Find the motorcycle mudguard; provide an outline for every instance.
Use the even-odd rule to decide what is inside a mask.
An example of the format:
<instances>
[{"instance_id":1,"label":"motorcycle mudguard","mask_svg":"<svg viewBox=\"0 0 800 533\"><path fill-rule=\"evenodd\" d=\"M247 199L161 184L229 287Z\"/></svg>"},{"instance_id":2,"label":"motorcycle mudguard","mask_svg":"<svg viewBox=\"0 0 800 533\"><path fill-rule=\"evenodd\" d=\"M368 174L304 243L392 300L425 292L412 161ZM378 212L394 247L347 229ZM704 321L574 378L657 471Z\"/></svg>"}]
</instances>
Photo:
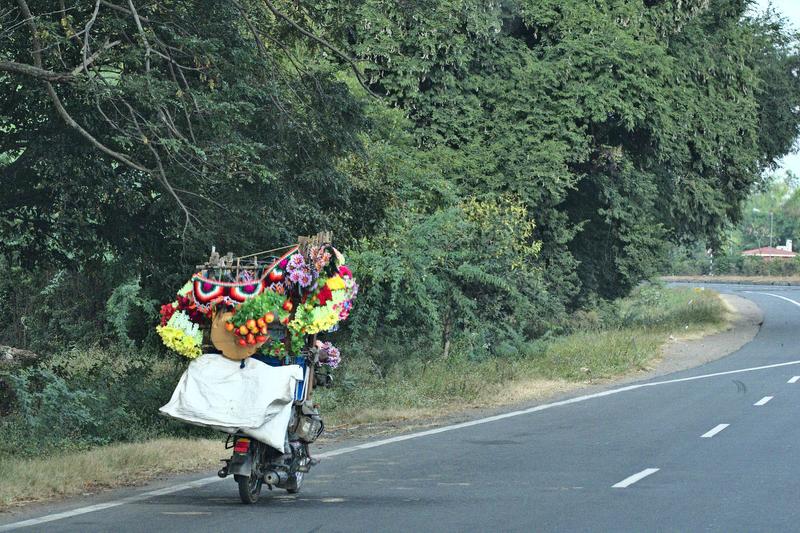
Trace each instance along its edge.
<instances>
[{"instance_id":1,"label":"motorcycle mudguard","mask_svg":"<svg viewBox=\"0 0 800 533\"><path fill-rule=\"evenodd\" d=\"M249 450L247 454L234 453L230 461L228 469L229 474L247 476L249 477L252 471L253 461L253 450Z\"/></svg>"}]
</instances>

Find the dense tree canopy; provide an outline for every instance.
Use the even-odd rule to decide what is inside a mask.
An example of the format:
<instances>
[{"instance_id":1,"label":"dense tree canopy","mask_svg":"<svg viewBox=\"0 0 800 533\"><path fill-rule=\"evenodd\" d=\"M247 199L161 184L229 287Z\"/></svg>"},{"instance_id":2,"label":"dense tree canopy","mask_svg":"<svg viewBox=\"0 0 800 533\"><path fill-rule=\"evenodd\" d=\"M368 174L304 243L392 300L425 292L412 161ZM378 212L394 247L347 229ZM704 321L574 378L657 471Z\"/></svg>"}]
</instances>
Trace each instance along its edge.
<instances>
[{"instance_id":1,"label":"dense tree canopy","mask_svg":"<svg viewBox=\"0 0 800 533\"><path fill-rule=\"evenodd\" d=\"M354 323L360 335L403 331L450 346L450 340L468 333L470 349L493 350L507 340L533 338L558 325L569 308L622 294L658 269L666 243L716 238L725 224L738 218L741 204L763 171L791 148L800 130L797 39L774 17L751 17L746 0L519 0L489 3L477 0L325 0L320 2L179 0L77 1L18 0L0 10L0 223L4 262L33 276L64 267L73 272L113 272L107 291L121 280L142 277L142 289L151 297L175 284L212 244L224 249L261 249L289 241L299 233L330 227L353 252L367 289Z\"/></svg>"},{"instance_id":2,"label":"dense tree canopy","mask_svg":"<svg viewBox=\"0 0 800 533\"><path fill-rule=\"evenodd\" d=\"M341 41L368 63L367 74L374 90L405 109L414 121L421 147L446 146L459 154L455 164L444 170L465 194L485 195L512 193L524 201L539 225L544 258L554 270L567 271L577 262L582 291L617 296L653 270L663 239L681 240L713 237L725 221L736 216L739 205L762 170L790 148L797 135L798 61L787 36L775 21L745 18L746 1L652 2L620 1L586 2L580 0L489 3L474 1L397 3L374 0L343 7L342 2L329 2L326 23L338 24Z\"/></svg>"}]
</instances>

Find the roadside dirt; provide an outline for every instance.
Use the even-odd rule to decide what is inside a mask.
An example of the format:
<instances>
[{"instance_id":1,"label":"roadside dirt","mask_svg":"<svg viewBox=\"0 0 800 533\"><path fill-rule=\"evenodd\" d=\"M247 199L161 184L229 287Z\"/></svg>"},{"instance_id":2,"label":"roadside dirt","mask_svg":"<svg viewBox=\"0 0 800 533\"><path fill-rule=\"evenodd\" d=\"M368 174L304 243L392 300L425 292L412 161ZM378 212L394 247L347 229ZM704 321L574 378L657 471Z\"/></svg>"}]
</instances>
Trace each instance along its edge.
<instances>
[{"instance_id":1,"label":"roadside dirt","mask_svg":"<svg viewBox=\"0 0 800 533\"><path fill-rule=\"evenodd\" d=\"M605 388L653 378L698 366L731 354L752 340L758 332L763 319L762 311L753 302L737 296L722 294L720 296L728 309L728 326L722 331L704 335L700 333L685 337L673 336L663 345L660 357L653 361L649 368L612 379L577 382L535 380L514 382L512 389L516 392L481 406L469 406L433 415L428 411L408 412L403 417L394 420L354 425L345 425L329 428L314 446L324 450L343 440L371 439L447 425L504 412L512 408L522 409L544 402L557 400L580 391L586 393Z\"/></svg>"},{"instance_id":2,"label":"roadside dirt","mask_svg":"<svg viewBox=\"0 0 800 533\"><path fill-rule=\"evenodd\" d=\"M729 325L726 330L699 338L681 338L672 337L662 348L662 355L646 377L655 377L698 366L720 358L736 351L749 342L756 336L763 321L763 314L756 304L746 299L734 295L723 294L719 295L729 310ZM637 376L637 380L643 376Z\"/></svg>"},{"instance_id":3,"label":"roadside dirt","mask_svg":"<svg viewBox=\"0 0 800 533\"><path fill-rule=\"evenodd\" d=\"M755 337L763 320L761 310L749 300L729 295L720 295L730 311L726 330L703 336L701 332L690 337L671 337L663 346L661 356L646 369L613 379L572 382L561 380L517 380L505 387L502 395L482 404L466 404L446 410L426 410L398 411L392 414L392 420L371 423L343 425L327 428L325 435L314 444L313 451L317 453L336 447L341 441L365 441L462 422L561 399L580 393L589 393L628 383L652 378L701 365L734 352ZM7 511L33 503L43 504L42 500L55 500L67 497L84 495L116 486L145 484L151 481L164 478L164 470L152 469L146 474L136 473L135 478L97 486L78 487L70 489L60 486L48 494L37 494L37 498L11 497L10 501L0 502L0 512ZM214 450L221 446L221 441L215 440L200 440L196 444ZM197 465L198 469L206 470L217 464L216 455L212 451L207 465Z\"/></svg>"},{"instance_id":4,"label":"roadside dirt","mask_svg":"<svg viewBox=\"0 0 800 533\"><path fill-rule=\"evenodd\" d=\"M680 282L703 283L745 284L748 285L784 285L793 286L800 285L800 276L741 276L733 275L699 276L664 276L659 279L665 282Z\"/></svg>"}]
</instances>

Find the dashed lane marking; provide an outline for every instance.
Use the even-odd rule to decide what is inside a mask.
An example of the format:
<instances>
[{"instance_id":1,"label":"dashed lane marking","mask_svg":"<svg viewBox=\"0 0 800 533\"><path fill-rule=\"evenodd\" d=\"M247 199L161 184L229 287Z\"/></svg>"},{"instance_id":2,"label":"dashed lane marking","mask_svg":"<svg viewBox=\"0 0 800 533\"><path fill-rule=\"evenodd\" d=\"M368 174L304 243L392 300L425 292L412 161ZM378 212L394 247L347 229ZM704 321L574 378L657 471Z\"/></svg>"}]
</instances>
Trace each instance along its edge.
<instances>
[{"instance_id":1,"label":"dashed lane marking","mask_svg":"<svg viewBox=\"0 0 800 533\"><path fill-rule=\"evenodd\" d=\"M659 471L659 468L648 468L638 473L628 477L621 481L613 485L612 488L626 488L643 479Z\"/></svg>"},{"instance_id":2,"label":"dashed lane marking","mask_svg":"<svg viewBox=\"0 0 800 533\"><path fill-rule=\"evenodd\" d=\"M577 403L639 389L712 378L722 376L772 369L787 366L800 365L800 359L787 362L668 380L636 384L576 397L470 421L413 433L336 449L316 454L315 458L328 458L413 439L479 425ZM167 487L100 504L88 506L31 519L0 525L0 532L4 532L55 521L145 500L155 497L202 486L221 481L219 477L213 476L186 483Z\"/></svg>"},{"instance_id":3,"label":"dashed lane marking","mask_svg":"<svg viewBox=\"0 0 800 533\"><path fill-rule=\"evenodd\" d=\"M716 435L728 427L729 427L729 424L719 424L707 432L702 435L701 434L701 438L710 438Z\"/></svg>"},{"instance_id":4,"label":"dashed lane marking","mask_svg":"<svg viewBox=\"0 0 800 533\"><path fill-rule=\"evenodd\" d=\"M773 399L773 396L765 396L753 405L756 406L762 406L769 402L769 401Z\"/></svg>"}]
</instances>

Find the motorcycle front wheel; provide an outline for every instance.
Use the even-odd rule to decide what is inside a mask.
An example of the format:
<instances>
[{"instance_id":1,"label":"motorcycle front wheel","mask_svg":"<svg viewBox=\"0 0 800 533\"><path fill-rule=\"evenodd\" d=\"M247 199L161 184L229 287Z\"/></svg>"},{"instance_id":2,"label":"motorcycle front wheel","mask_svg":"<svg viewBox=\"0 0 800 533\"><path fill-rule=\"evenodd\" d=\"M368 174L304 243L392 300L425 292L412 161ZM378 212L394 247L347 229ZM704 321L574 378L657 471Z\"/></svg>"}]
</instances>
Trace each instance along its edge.
<instances>
[{"instance_id":1,"label":"motorcycle front wheel","mask_svg":"<svg viewBox=\"0 0 800 533\"><path fill-rule=\"evenodd\" d=\"M257 470L254 468L249 476L239 475L235 475L234 478L238 485L239 493L241 501L245 504L253 504L258 501L263 481L257 473Z\"/></svg>"},{"instance_id":2,"label":"motorcycle front wheel","mask_svg":"<svg viewBox=\"0 0 800 533\"><path fill-rule=\"evenodd\" d=\"M304 472L297 472L292 474L286 486L287 493L294 494L299 493L301 488L304 476Z\"/></svg>"}]
</instances>

